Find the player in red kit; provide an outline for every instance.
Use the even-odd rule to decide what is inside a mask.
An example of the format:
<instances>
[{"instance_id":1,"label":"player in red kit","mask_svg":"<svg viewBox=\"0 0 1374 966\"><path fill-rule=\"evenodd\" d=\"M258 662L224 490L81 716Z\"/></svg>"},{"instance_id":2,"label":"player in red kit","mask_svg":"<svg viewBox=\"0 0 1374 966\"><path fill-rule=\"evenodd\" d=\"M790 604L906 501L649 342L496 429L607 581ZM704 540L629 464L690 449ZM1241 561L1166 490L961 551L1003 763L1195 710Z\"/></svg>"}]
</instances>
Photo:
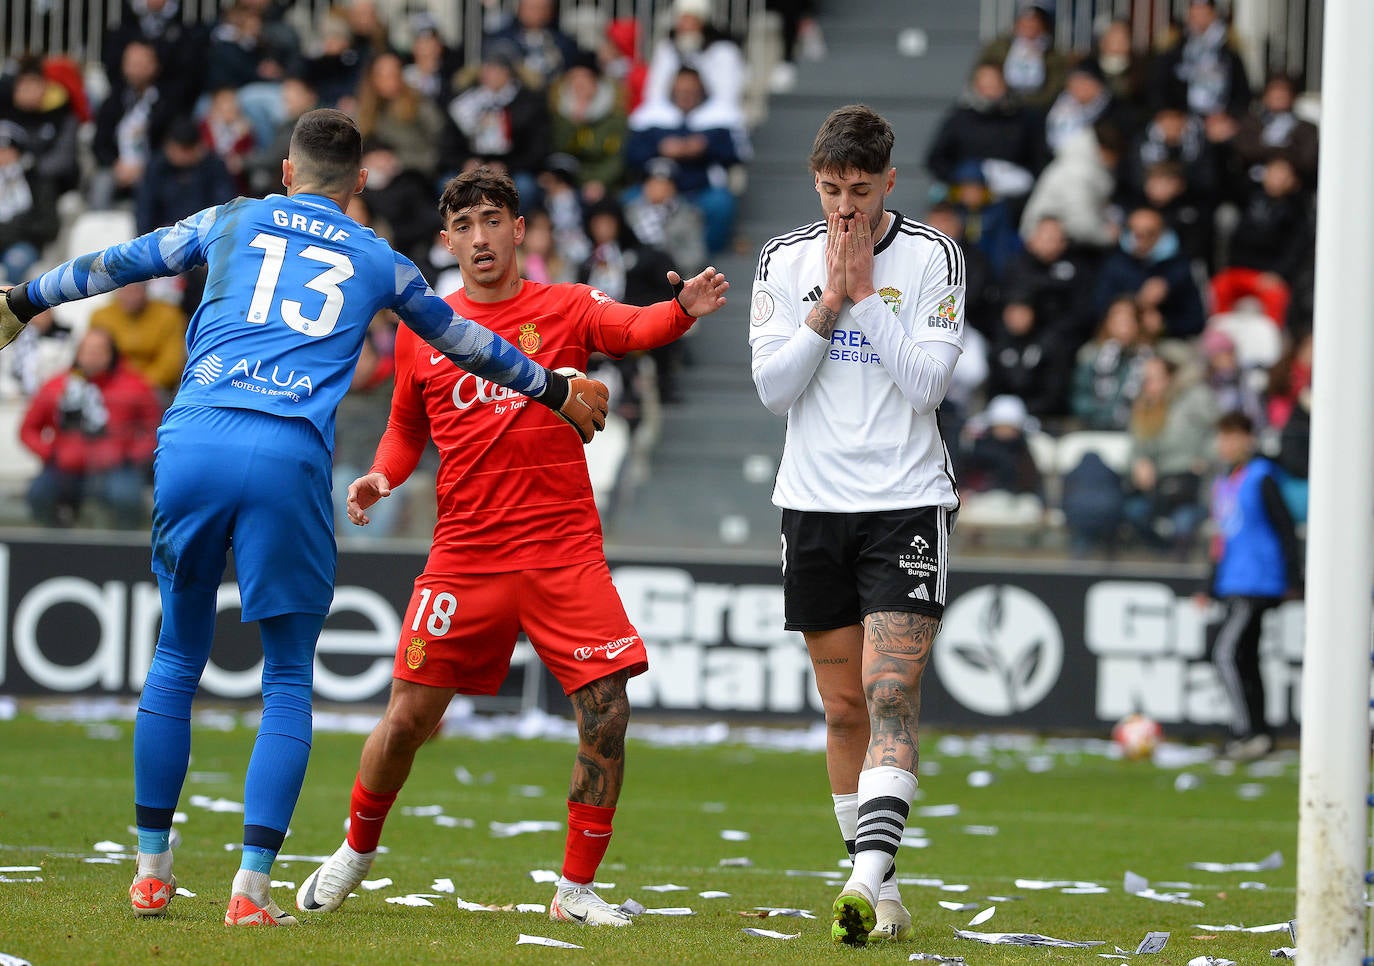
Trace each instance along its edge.
<instances>
[{"instance_id":1,"label":"player in red kit","mask_svg":"<svg viewBox=\"0 0 1374 966\"><path fill-rule=\"evenodd\" d=\"M348 513L355 525L368 523L366 510L409 477L431 437L441 455L437 480L438 516L427 566L414 585L397 652L391 696L385 714L365 743L351 798L347 841L301 885L296 902L303 911L333 911L370 870L386 816L405 780L420 746L435 732L454 694L494 694L506 676L518 632L523 630L573 703L580 737L569 792L565 861L550 911L551 919L615 926L630 925L630 916L598 897L591 887L610 840L612 820L623 780L624 742L629 715L626 682L647 669L646 647L627 617L611 579L581 439L556 414L461 370L402 328L396 342L396 380L390 418L370 472L349 486ZM516 188L508 176L482 167L450 180L439 203L445 243L459 261L465 286L447 299L460 313L505 336L547 368L585 370L591 352L615 356L665 345L685 333L695 321L725 304L726 278L711 267L686 281L668 272L676 297L642 308L627 306L584 284L540 284L520 278L515 255L525 233Z\"/></svg>"}]
</instances>

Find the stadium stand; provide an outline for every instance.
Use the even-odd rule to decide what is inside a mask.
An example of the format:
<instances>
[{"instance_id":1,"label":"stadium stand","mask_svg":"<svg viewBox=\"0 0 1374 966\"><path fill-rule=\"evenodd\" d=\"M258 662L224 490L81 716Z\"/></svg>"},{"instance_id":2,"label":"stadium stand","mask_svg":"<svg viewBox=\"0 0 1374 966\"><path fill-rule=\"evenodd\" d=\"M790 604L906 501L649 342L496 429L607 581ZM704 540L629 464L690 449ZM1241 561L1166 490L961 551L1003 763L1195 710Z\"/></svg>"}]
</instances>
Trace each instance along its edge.
<instances>
[{"instance_id":1,"label":"stadium stand","mask_svg":"<svg viewBox=\"0 0 1374 966\"><path fill-rule=\"evenodd\" d=\"M770 237L815 219L817 209L803 165L817 121L829 108L860 96L887 116L897 129L898 183L889 207L919 219L934 202L948 202L963 220L961 241L972 261L988 262L990 203L1005 203L1015 216L1025 196L998 199L996 170L982 171L982 199L951 190L920 164L943 117L967 102L969 73L986 58L1013 56L1005 41L1027 6L1041 8L1051 26L1056 64L1084 65L1122 99L1125 110L1093 111L1102 158L1135 167L1119 172L1106 214L1118 231L1127 210L1153 206L1192 257L1192 274L1201 289L1228 264L1231 232L1254 185L1257 143L1270 152L1298 151L1305 171L1312 167L1311 125L1319 119L1319 0L1277 0L1267 5L1191 4L1186 0L986 0L978 5L918 0L816 0L809 43L783 38L783 21L767 0L709 0L713 24L738 42L747 66L741 104L753 155L728 173L738 204L734 242L712 260L734 283L731 304L684 339L681 397L660 406L647 362L628 418L588 452L609 542L625 546L698 548L772 555L776 547L777 515L768 498L784 425L759 405L748 372L744 311L758 247ZM377 0L377 22L339 30L348 11L325 0L285 4L273 37L296 38L294 69L352 110L361 70L349 74L344 62L387 46L406 53L418 34L434 32L444 41L444 64L469 66L440 84L440 110L474 75L490 34L507 28L519 0ZM39 4L16 7L4 43L8 71L22 52L49 54L50 72L87 119L116 91L106 71L115 53L103 42L149 26L123 22L120 0L87 0L85 16L53 21ZM1128 434L1088 432L1067 412L1041 414L1041 429L1027 440L1044 481L1044 503L986 493L966 501L961 530L1049 531L1041 546L1056 544L1061 479L1090 451L1117 473L1128 475ZM673 0L562 0L557 26L597 59L600 70L637 98L652 56L675 22ZM1248 383L1264 395L1269 371L1311 327L1311 253L1302 265L1283 264L1292 304L1279 326L1242 306L1208 318L1206 332L1225 332ZM573 278L589 251L582 233L577 167L551 158L535 189L553 224L554 250L545 262ZM34 270L133 234L130 202L94 211L80 192L61 197L62 233ZM1216 92L1177 83L1181 37L1201 37L1215 14L1227 28L1215 53L1228 65L1229 90ZM1022 292L994 274L969 298L984 307L973 321L991 335L1006 301L1030 299L1048 327L1064 297L1050 274ZM1158 328L1168 297L1147 283L1138 294L1141 323L1154 351L1182 363L1185 374L1204 369L1200 338L1162 339ZM1215 197L1193 198L1158 189L1168 168L1198 156L1200 150L1215 161ZM1103 258L1132 240L1074 245L1064 257L1082 271L1072 284L1089 293ZM194 0L179 7L188 45L226 14L215 0ZM1062 130L1079 122L1057 89L1040 92L1053 117L1038 128ZM1099 319L1082 318L1056 333L1070 359ZM1298 95L1290 109L1264 95L1277 72L1291 76ZM278 110L263 91L243 89L243 109L262 121ZM59 309L59 321L80 336L94 307L79 302ZM1183 108L1186 131L1150 130L1162 107ZM422 267L437 277L449 267L421 236ZM10 486L33 468L21 452L0 470ZM378 230L388 231L387 196L371 196ZM90 120L81 137L82 172L92 172ZM1111 50L1096 46L1115 15ZM0 424L0 447L14 447L13 434ZM1214 238L1215 250L1194 251L1197 238ZM1274 421L1261 436L1276 440L1284 427ZM975 391L967 410L974 413L987 398ZM1119 57L1123 34L1130 38L1131 57ZM1043 144L1037 178L1053 153ZM1315 192L1305 184L1301 201L1310 206ZM1265 398L1263 411L1287 413Z\"/></svg>"}]
</instances>

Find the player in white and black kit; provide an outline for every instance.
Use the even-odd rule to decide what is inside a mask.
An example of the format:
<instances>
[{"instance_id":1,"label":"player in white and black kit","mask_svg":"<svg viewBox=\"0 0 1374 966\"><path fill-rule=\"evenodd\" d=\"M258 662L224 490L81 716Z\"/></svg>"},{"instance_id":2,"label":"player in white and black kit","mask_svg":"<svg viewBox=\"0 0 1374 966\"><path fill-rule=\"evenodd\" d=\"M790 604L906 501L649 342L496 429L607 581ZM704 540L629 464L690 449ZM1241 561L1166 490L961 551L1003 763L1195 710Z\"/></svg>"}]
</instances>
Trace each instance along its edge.
<instances>
[{"instance_id":1,"label":"player in white and black kit","mask_svg":"<svg viewBox=\"0 0 1374 966\"><path fill-rule=\"evenodd\" d=\"M854 858L852 875L834 904L833 939L853 945L912 936L911 920L896 888L893 862L917 786L920 683L945 605L949 537L959 503L950 463L935 417L962 348L965 297L963 260L958 244L937 230L883 208L896 180L890 161L894 137L890 123L864 105L850 105L831 112L816 136L810 160L825 219L770 240L761 252L749 310L753 376L761 399L772 412L787 416L785 447L772 500L781 508L786 627L804 633L826 715L828 772L840 830Z\"/></svg>"}]
</instances>

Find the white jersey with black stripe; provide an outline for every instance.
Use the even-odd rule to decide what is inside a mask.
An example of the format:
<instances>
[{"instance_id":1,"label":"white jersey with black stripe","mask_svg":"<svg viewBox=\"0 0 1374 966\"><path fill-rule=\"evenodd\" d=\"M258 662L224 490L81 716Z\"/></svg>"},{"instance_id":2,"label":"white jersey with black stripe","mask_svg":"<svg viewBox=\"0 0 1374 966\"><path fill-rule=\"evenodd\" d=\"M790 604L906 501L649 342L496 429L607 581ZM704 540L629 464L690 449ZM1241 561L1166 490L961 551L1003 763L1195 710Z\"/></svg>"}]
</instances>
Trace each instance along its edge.
<instances>
[{"instance_id":1,"label":"white jersey with black stripe","mask_svg":"<svg viewBox=\"0 0 1374 966\"><path fill-rule=\"evenodd\" d=\"M772 498L782 508L828 512L856 512L932 506L956 509L958 499L949 459L934 411L918 412L893 376L899 368L886 366L874 343L897 349L942 342L962 349L965 299L963 255L955 241L931 227L891 212L891 222L875 249L873 281L877 294L856 305L846 301L828 342L803 322L815 307L826 281L826 226L823 220L772 239L761 251L750 304L750 343L757 382L762 364L776 369L780 359L802 388L773 409L787 414L785 447Z\"/></svg>"}]
</instances>

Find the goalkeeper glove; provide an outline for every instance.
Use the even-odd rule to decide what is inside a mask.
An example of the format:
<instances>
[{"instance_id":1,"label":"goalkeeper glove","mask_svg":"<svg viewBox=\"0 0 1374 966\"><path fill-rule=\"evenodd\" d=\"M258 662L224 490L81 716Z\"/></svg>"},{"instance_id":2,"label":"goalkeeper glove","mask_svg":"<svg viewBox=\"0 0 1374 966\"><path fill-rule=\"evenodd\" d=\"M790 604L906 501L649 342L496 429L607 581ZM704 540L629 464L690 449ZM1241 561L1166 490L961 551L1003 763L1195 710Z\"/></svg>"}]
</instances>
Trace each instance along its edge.
<instances>
[{"instance_id":1,"label":"goalkeeper glove","mask_svg":"<svg viewBox=\"0 0 1374 966\"><path fill-rule=\"evenodd\" d=\"M576 429L584 443L590 443L596 432L605 428L608 409L608 389L603 383L588 377L576 369L564 367L550 373L550 385L546 395L550 405L557 397L558 381L567 386L562 402L555 406L551 405L557 415Z\"/></svg>"},{"instance_id":2,"label":"goalkeeper glove","mask_svg":"<svg viewBox=\"0 0 1374 966\"><path fill-rule=\"evenodd\" d=\"M9 345L35 315L39 314L40 309L32 304L27 297L26 282L19 285L7 288L0 295L0 350Z\"/></svg>"}]
</instances>

